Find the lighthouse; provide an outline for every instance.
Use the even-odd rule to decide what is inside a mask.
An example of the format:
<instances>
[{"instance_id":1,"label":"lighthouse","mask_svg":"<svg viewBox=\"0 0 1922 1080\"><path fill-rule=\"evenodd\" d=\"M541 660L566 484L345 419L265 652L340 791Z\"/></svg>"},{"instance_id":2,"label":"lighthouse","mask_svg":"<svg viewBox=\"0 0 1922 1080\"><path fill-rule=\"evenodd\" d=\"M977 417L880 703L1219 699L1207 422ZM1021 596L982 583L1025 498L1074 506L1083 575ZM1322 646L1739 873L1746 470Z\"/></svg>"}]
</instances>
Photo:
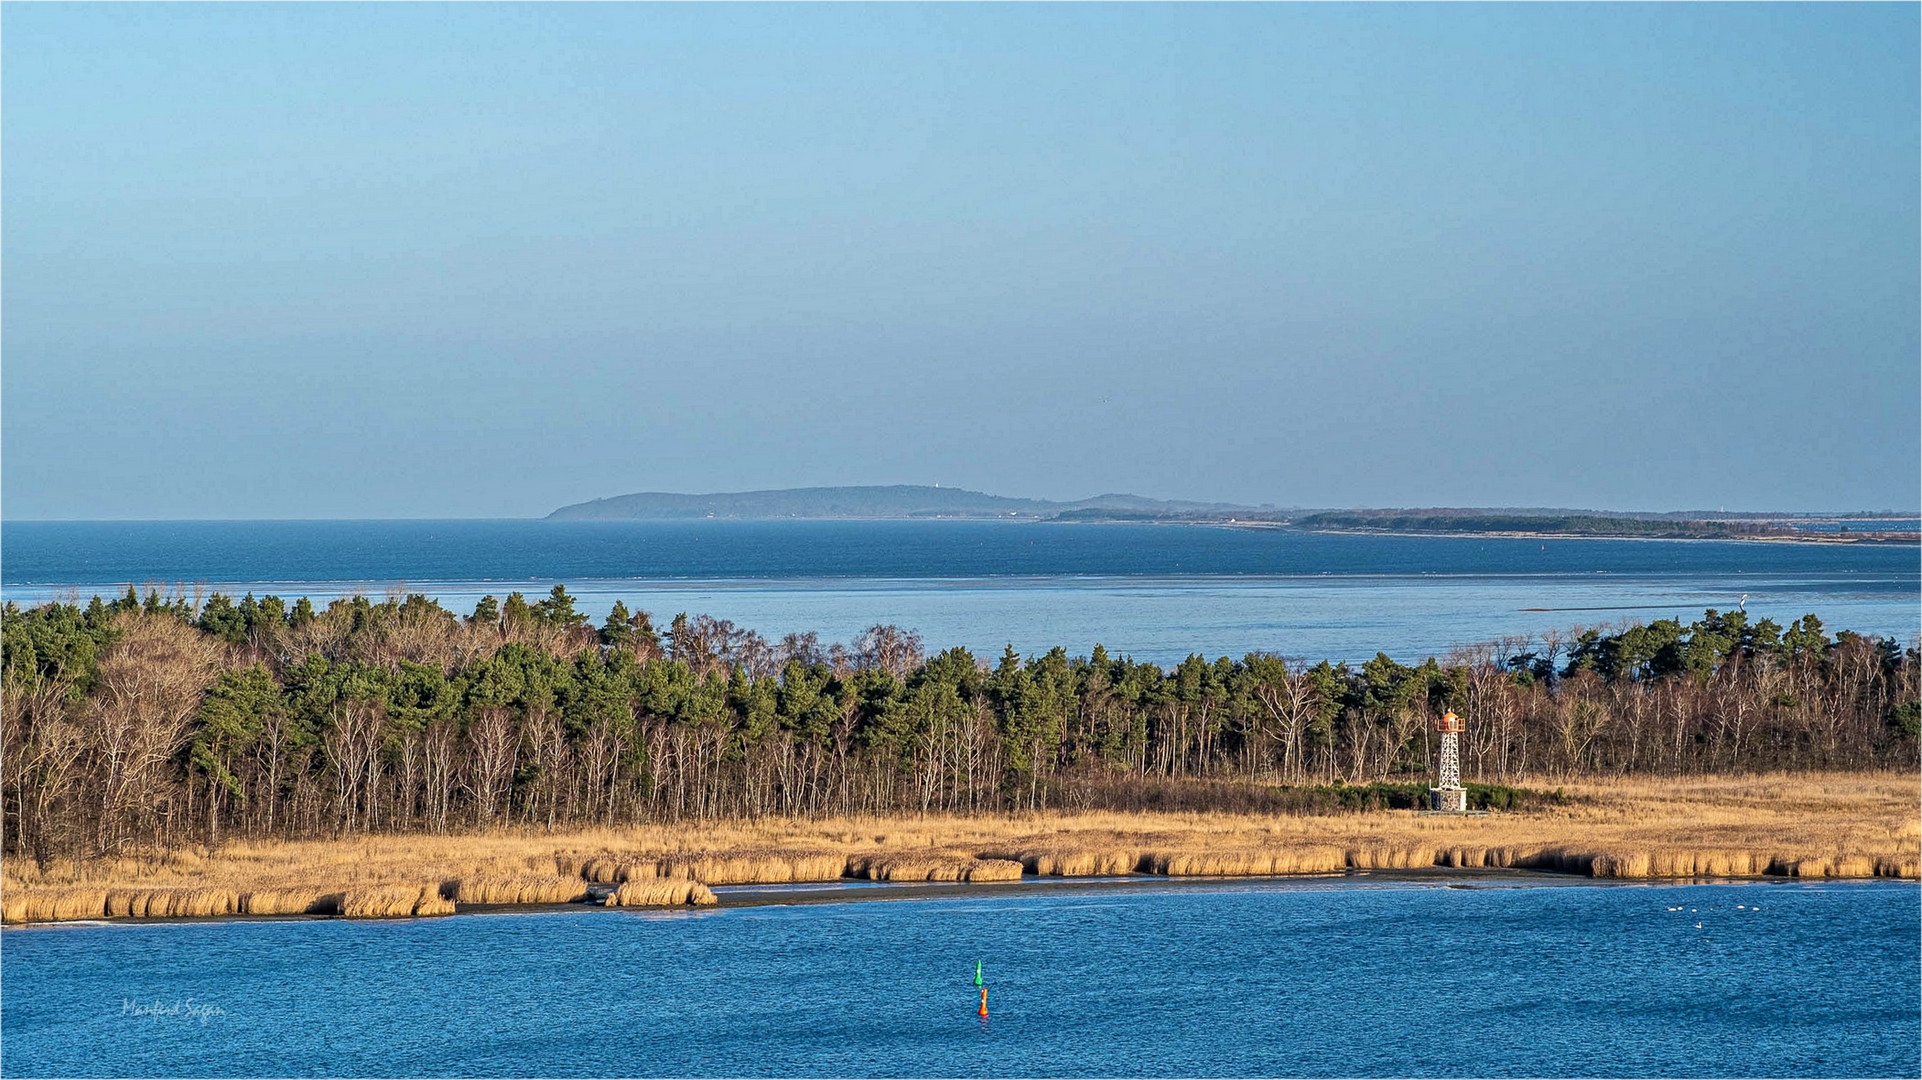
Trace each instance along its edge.
<instances>
[{"instance_id":1,"label":"lighthouse","mask_svg":"<svg viewBox=\"0 0 1922 1080\"><path fill-rule=\"evenodd\" d=\"M1439 754L1438 783L1430 790L1432 810L1442 812L1465 813L1467 809L1467 795L1460 777L1459 737L1464 727L1463 721L1450 710L1436 722L1439 735Z\"/></svg>"}]
</instances>

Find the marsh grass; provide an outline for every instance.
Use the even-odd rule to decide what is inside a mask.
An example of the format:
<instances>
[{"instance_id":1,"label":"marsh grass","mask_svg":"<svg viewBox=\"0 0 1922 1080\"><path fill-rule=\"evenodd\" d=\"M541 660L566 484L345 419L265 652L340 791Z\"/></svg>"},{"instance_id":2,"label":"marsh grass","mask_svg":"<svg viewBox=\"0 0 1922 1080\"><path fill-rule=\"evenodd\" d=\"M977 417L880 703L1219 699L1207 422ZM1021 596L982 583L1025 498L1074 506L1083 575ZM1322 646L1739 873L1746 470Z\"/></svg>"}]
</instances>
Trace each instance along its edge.
<instances>
[{"instance_id":1,"label":"marsh grass","mask_svg":"<svg viewBox=\"0 0 1922 1080\"><path fill-rule=\"evenodd\" d=\"M442 886L441 893L445 899L462 904L497 904L504 905L572 903L586 901L590 895L589 882L578 876L542 875L533 877L460 879Z\"/></svg>"},{"instance_id":2,"label":"marsh grass","mask_svg":"<svg viewBox=\"0 0 1922 1080\"><path fill-rule=\"evenodd\" d=\"M590 857L556 855L556 867L564 874L573 866L583 879L601 884L651 879L688 878L712 885L833 881L845 875L848 861L844 853L785 849L762 849L741 851L688 852L642 856L606 854Z\"/></svg>"},{"instance_id":3,"label":"marsh grass","mask_svg":"<svg viewBox=\"0 0 1922 1080\"><path fill-rule=\"evenodd\" d=\"M251 915L335 914L340 912L341 895L325 893L310 889L276 889L251 891L240 895L240 913Z\"/></svg>"},{"instance_id":4,"label":"marsh grass","mask_svg":"<svg viewBox=\"0 0 1922 1080\"><path fill-rule=\"evenodd\" d=\"M388 918L451 914L456 910L454 903L443 897L439 886L421 885L399 885L374 887L347 891L340 899L339 914L351 918Z\"/></svg>"},{"instance_id":5,"label":"marsh grass","mask_svg":"<svg viewBox=\"0 0 1922 1080\"><path fill-rule=\"evenodd\" d=\"M1020 880L1024 867L1018 860L957 854L914 854L902 855L867 855L847 859L847 877L892 882L975 882Z\"/></svg>"},{"instance_id":6,"label":"marsh grass","mask_svg":"<svg viewBox=\"0 0 1922 1080\"><path fill-rule=\"evenodd\" d=\"M606 899L606 907L654 907L690 905L707 907L717 903L716 895L705 884L685 878L672 879L634 880L624 883Z\"/></svg>"},{"instance_id":7,"label":"marsh grass","mask_svg":"<svg viewBox=\"0 0 1922 1080\"><path fill-rule=\"evenodd\" d=\"M1111 849L1062 846L1023 849L1009 852L982 852L983 859L1003 859L1018 862L1026 873L1042 876L1070 876L1074 877L1111 876L1132 873L1142 869L1143 854L1135 849Z\"/></svg>"},{"instance_id":8,"label":"marsh grass","mask_svg":"<svg viewBox=\"0 0 1922 1080\"><path fill-rule=\"evenodd\" d=\"M499 830L465 835L395 835L332 841L230 843L217 850L183 850L155 863L114 860L51 863L44 873L30 861L8 859L0 868L0 913L8 923L106 917L111 893L127 917L197 914L286 914L435 913L459 903L543 903L593 882L664 887L835 880L847 875L882 880L1002 881L1018 875L1097 876L1120 874L1255 875L1427 867L1518 868L1617 878L1671 878L1759 876L1916 878L1922 866L1922 818L1917 777L1891 774L1801 774L1566 784L1563 801L1516 812L1464 817L1389 810L1303 815L1097 812L806 820L780 819L555 832ZM422 895L423 882L455 882L450 894ZM372 902L372 892L388 888L407 898ZM474 900L467 896L505 897L510 885L523 900Z\"/></svg>"}]
</instances>

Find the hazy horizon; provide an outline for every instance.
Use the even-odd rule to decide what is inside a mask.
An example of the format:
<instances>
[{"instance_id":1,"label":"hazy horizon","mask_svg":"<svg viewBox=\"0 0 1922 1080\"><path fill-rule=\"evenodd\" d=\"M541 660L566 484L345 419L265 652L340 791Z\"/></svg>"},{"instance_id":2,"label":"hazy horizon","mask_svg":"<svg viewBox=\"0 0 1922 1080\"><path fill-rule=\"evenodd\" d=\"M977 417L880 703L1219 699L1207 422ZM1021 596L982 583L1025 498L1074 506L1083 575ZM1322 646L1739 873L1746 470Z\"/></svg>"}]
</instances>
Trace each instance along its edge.
<instances>
[{"instance_id":1,"label":"hazy horizon","mask_svg":"<svg viewBox=\"0 0 1922 1080\"><path fill-rule=\"evenodd\" d=\"M1778 507L1742 507L1610 508L1563 506L1457 505L1434 504L1400 507L1349 504L1320 506L1271 506L1273 512L1364 510L1454 510L1512 512L1575 513L1581 512L1669 514L1678 513L1827 516L1882 515L1896 517L1922 516L1922 509L1891 507L1859 507L1842 510L1815 510ZM20 523L153 523L186 522L364 521L377 522L428 521L545 521L549 512L571 504L561 504L539 513L523 515L471 515L359 517L348 516L268 518L210 517L135 518L129 517L67 518L9 517L5 520ZM796 488L763 489L751 488L733 492L649 492L645 494L706 495L730 495L777 491L807 490L818 485L803 485ZM1072 502L1112 495L1140 495L1136 492L1119 491L1091 493L1050 502ZM1023 493L969 489L977 493L1012 498L1044 499ZM622 521L626 518L559 520L564 521ZM620 492L594 498L604 498L641 492ZM641 521L670 522L683 519L649 519ZM1243 504L1246 509L1265 509L1255 504ZM781 519L742 518L753 521L777 521ZM1177 496L1167 501L1186 501ZM941 518L918 519L939 522ZM896 485L857 485L863 487Z\"/></svg>"},{"instance_id":2,"label":"hazy horizon","mask_svg":"<svg viewBox=\"0 0 1922 1080\"><path fill-rule=\"evenodd\" d=\"M0 8L5 195L0 519L25 520L525 519L571 503L639 491L713 492L907 482L1062 501L1100 493L1288 507L1485 507L1842 512L1914 506L1921 483L1922 112L1914 5L1178 6L11 5Z\"/></svg>"}]
</instances>

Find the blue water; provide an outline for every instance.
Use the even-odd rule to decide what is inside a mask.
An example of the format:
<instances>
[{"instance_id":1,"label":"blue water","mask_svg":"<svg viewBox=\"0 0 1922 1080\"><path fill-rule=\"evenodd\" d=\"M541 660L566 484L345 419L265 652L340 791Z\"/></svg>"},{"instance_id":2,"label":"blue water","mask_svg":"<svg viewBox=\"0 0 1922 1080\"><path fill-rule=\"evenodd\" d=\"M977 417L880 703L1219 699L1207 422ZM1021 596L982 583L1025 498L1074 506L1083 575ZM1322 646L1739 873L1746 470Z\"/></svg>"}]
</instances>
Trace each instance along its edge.
<instances>
[{"instance_id":1,"label":"blue water","mask_svg":"<svg viewBox=\"0 0 1922 1080\"><path fill-rule=\"evenodd\" d=\"M1118 886L1110 889L754 908L649 915L603 909L385 922L312 921L94 925L7 930L1 937L6 1075L252 1075L1343 1076L1915 1076L1918 1071L1918 890L1912 883L1765 883L1676 886L1527 885L1487 878L1473 886L1347 881ZM986 966L992 1019L978 1020L970 980L976 958Z\"/></svg>"},{"instance_id":2,"label":"blue water","mask_svg":"<svg viewBox=\"0 0 1922 1080\"><path fill-rule=\"evenodd\" d=\"M667 619L679 611L710 613L773 636L811 630L844 642L878 621L917 629L933 649L959 644L991 658L1007 644L1030 654L1059 644L1084 653L1096 642L1141 660L1172 664L1194 651L1213 656L1264 650L1312 659L1361 660L1381 651L1408 661L1500 636L1635 619L1699 616L1704 607L1732 608L1747 592L1749 612L1783 621L1815 611L1831 626L1914 641L1922 625L1922 566L1915 546L1363 536L1190 526L939 522L425 522L10 523L0 530L0 590L23 602L86 596L133 582L328 598L405 586L467 611L484 594L518 589L538 595L563 582L597 619L618 599Z\"/></svg>"},{"instance_id":3,"label":"blue water","mask_svg":"<svg viewBox=\"0 0 1922 1080\"><path fill-rule=\"evenodd\" d=\"M6 523L1 531L4 584L233 581L366 582L458 580L928 578L1071 575L1688 574L1918 574L1918 548L1895 545L1812 545L1735 542L1369 536L1203 526L963 522L559 522L513 521L419 521Z\"/></svg>"}]
</instances>

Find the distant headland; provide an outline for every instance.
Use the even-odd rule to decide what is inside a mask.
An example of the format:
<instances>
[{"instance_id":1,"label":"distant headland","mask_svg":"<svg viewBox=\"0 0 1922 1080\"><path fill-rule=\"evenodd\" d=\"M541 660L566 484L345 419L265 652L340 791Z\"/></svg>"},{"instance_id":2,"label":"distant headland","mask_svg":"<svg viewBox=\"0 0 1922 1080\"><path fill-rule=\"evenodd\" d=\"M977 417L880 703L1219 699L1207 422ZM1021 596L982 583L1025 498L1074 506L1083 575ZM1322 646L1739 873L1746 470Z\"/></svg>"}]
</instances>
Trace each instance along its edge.
<instances>
[{"instance_id":1,"label":"distant headland","mask_svg":"<svg viewBox=\"0 0 1922 1080\"><path fill-rule=\"evenodd\" d=\"M1622 512L1551 508L1318 509L1158 499L1116 492L1070 502L1003 496L973 490L927 485L883 485L797 488L702 494L638 492L563 506L547 515L547 520L983 520L1098 523L1175 523L1395 534L1672 539L1741 539L1822 542L1917 542L1914 512L1871 511L1834 515L1722 511Z\"/></svg>"},{"instance_id":2,"label":"distant headland","mask_svg":"<svg viewBox=\"0 0 1922 1080\"><path fill-rule=\"evenodd\" d=\"M752 520L967 519L1053 520L1057 519L1166 517L1183 519L1222 518L1238 513L1277 513L1277 507L1250 507L1218 503L1161 500L1126 494L1106 494L1069 502L1000 496L965 489L924 485L887 485L796 488L727 493L689 494L644 491L560 507L547 516L551 520L609 519L644 520L723 518Z\"/></svg>"}]
</instances>

